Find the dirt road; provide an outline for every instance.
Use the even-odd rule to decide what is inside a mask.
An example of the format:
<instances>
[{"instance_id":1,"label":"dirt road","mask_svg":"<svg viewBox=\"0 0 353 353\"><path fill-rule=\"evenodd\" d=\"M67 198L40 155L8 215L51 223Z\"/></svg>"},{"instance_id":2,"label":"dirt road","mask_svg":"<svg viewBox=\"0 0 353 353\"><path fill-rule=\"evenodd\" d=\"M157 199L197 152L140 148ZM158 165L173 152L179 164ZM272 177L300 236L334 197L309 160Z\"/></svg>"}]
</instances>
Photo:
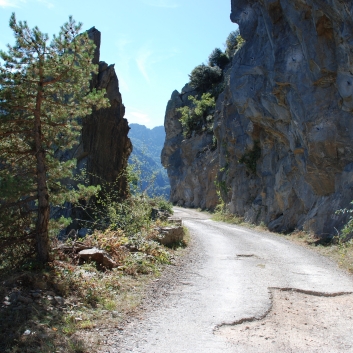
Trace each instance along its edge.
<instances>
[{"instance_id":1,"label":"dirt road","mask_svg":"<svg viewBox=\"0 0 353 353\"><path fill-rule=\"evenodd\" d=\"M277 236L210 220L208 216L199 212L177 208L174 215L181 218L192 234L192 243L188 254L181 263L167 271L152 287L140 312L125 328L110 335L102 352L171 353L188 352L192 353L265 352L353 352L353 279L339 270L331 261Z\"/></svg>"}]
</instances>

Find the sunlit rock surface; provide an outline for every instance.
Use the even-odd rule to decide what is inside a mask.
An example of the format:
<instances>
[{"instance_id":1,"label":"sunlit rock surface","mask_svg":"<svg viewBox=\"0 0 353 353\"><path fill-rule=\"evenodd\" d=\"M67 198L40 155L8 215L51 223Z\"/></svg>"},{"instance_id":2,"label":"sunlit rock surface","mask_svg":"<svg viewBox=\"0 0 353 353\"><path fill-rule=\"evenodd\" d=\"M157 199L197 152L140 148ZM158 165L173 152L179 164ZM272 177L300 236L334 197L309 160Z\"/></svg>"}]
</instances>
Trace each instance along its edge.
<instances>
[{"instance_id":1,"label":"sunlit rock surface","mask_svg":"<svg viewBox=\"0 0 353 353\"><path fill-rule=\"evenodd\" d=\"M212 148L213 138L212 134L194 134L190 139L184 139L182 131L182 127L179 121L180 115L177 111L178 108L190 104L188 96L197 94L187 84L182 90L182 92L174 91L167 105L165 119L166 140L163 148L161 157L163 165L167 170L171 186L170 201L181 206L208 209L212 209L218 204L218 198L214 182L218 171L218 154L216 150Z\"/></svg>"},{"instance_id":2,"label":"sunlit rock surface","mask_svg":"<svg viewBox=\"0 0 353 353\"><path fill-rule=\"evenodd\" d=\"M214 130L218 140L218 180L227 186L221 190L230 211L245 217L248 221L256 223L264 222L272 230L286 232L297 228L311 231L322 236L332 236L345 220L344 216L334 215L337 209L348 206L353 197L353 7L352 1L324 0L291 0L271 1L232 0L231 20L239 24L240 33L247 43L234 55L228 85L217 101ZM172 184L172 195L181 195L183 175L177 176L179 169L174 166L170 157L168 171L174 180ZM180 164L189 162L179 156L182 144L180 136L179 149L167 137L166 146L172 145L178 156L175 160ZM204 171L199 170L194 178L206 178ZM169 125L167 113L165 126L168 131Z\"/></svg>"}]
</instances>

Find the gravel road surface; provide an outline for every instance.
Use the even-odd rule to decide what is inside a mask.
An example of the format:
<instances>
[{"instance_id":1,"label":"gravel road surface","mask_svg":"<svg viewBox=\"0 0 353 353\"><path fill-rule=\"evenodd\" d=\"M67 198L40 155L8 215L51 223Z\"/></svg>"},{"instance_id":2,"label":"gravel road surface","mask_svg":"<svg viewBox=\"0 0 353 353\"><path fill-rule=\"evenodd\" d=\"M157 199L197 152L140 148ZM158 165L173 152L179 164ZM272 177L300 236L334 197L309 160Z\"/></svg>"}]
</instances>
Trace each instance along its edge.
<instances>
[{"instance_id":1,"label":"gravel road surface","mask_svg":"<svg viewBox=\"0 0 353 353\"><path fill-rule=\"evenodd\" d=\"M238 226L212 221L207 214L175 207L175 216L183 219L183 224L189 228L192 240L186 256L174 266L170 267L151 287L141 308L122 330L110 333L101 352L118 353L171 353L188 352L192 353L267 352L353 352L353 282L352 277L339 270L333 262L315 253L269 233L256 231Z\"/></svg>"}]
</instances>

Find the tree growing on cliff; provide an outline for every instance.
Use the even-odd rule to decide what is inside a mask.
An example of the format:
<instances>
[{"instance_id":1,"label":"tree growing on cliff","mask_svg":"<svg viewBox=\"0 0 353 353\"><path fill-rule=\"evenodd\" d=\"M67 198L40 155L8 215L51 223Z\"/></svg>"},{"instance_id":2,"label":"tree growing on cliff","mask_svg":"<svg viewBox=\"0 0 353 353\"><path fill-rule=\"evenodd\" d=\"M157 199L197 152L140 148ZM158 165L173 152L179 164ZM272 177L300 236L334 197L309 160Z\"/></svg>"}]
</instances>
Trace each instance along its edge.
<instances>
[{"instance_id":1,"label":"tree growing on cliff","mask_svg":"<svg viewBox=\"0 0 353 353\"><path fill-rule=\"evenodd\" d=\"M209 56L209 64L211 67L218 66L222 71L229 62L229 59L225 53L220 49L219 48L215 48Z\"/></svg>"},{"instance_id":2,"label":"tree growing on cliff","mask_svg":"<svg viewBox=\"0 0 353 353\"><path fill-rule=\"evenodd\" d=\"M203 64L195 67L192 71L189 76L190 81L189 82L191 86L199 91L199 92L204 93L211 89L215 84L219 83L222 79L222 71L218 66L212 67Z\"/></svg>"},{"instance_id":3,"label":"tree growing on cliff","mask_svg":"<svg viewBox=\"0 0 353 353\"><path fill-rule=\"evenodd\" d=\"M73 202L82 197L87 197L97 190L79 185L77 190L62 186L62 180L71 178L75 161L65 159L65 150L69 150L77 143L81 127L78 119L89 115L93 108L98 109L109 106L109 101L104 97L105 91L90 91L90 74L98 72L98 66L92 63L95 46L86 33L80 34L82 25L77 23L70 17L68 22L62 26L58 36L54 36L50 44L48 35L43 33L36 27L30 29L26 22L16 20L15 14L11 14L10 25L15 37L15 46L8 45L8 52L0 51L0 116L0 210L2 221L0 232L4 242L8 244L13 241L34 239L35 251L38 260L42 263L49 261L49 228L50 206L62 204L67 201Z\"/></svg>"},{"instance_id":4,"label":"tree growing on cliff","mask_svg":"<svg viewBox=\"0 0 353 353\"><path fill-rule=\"evenodd\" d=\"M241 36L239 30L234 30L236 31L232 31L228 36L226 40L226 55L230 58L234 55L237 50L243 45L245 41L244 40Z\"/></svg>"},{"instance_id":5,"label":"tree growing on cliff","mask_svg":"<svg viewBox=\"0 0 353 353\"><path fill-rule=\"evenodd\" d=\"M202 129L202 126L206 127L210 131L212 131L213 111L215 107L215 98L209 93L204 93L201 97L201 99L197 99L196 97L190 95L188 98L193 104L190 106L185 106L177 109L177 111L181 113L181 116L179 120L182 124L184 137L187 138L191 136L191 131L196 131Z\"/></svg>"}]
</instances>

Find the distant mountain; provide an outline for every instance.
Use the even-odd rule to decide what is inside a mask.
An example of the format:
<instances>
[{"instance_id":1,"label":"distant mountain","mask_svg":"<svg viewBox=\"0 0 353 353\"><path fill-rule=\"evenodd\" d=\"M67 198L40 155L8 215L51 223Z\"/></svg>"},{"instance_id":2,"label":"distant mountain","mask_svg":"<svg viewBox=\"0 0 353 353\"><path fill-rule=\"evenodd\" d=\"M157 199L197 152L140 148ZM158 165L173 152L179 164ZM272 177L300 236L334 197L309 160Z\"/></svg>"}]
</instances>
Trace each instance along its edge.
<instances>
[{"instance_id":1,"label":"distant mountain","mask_svg":"<svg viewBox=\"0 0 353 353\"><path fill-rule=\"evenodd\" d=\"M170 189L170 185L166 170L165 170L161 164L161 153L165 139L165 131L163 126L160 126L150 129L143 125L135 124L129 124L130 127L129 136L133 146L133 151L130 156L129 160L129 164L135 164L136 167L140 169L141 179L139 186L142 190L147 192L151 196L163 196L169 199Z\"/></svg>"}]
</instances>

